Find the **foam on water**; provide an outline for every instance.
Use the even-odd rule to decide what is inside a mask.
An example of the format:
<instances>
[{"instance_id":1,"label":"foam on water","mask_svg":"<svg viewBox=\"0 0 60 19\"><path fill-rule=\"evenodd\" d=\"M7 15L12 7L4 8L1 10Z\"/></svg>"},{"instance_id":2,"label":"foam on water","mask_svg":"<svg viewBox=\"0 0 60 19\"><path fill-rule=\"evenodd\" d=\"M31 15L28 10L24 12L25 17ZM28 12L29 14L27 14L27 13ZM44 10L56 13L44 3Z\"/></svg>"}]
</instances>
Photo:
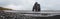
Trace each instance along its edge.
<instances>
[{"instance_id":1,"label":"foam on water","mask_svg":"<svg viewBox=\"0 0 60 19\"><path fill-rule=\"evenodd\" d=\"M30 16L28 15L33 16L42 16L40 17L44 16L44 15L40 15L43 13L44 14L51 14L49 15L45 15L46 16L44 17L49 16L60 15L60 11L53 11L49 10L51 11L43 10L40 12L34 12L30 10L11 10L13 11L8 11L6 12L18 13L41 13L41 14L22 14L25 15Z\"/></svg>"}]
</instances>

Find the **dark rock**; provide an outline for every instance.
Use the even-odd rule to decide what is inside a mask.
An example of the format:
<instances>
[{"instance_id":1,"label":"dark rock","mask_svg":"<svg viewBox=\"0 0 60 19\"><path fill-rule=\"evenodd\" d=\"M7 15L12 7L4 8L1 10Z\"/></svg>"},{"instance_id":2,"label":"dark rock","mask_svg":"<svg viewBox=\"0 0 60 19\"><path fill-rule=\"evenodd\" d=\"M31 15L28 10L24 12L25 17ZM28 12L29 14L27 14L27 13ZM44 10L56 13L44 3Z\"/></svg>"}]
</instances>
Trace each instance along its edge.
<instances>
[{"instance_id":1,"label":"dark rock","mask_svg":"<svg viewBox=\"0 0 60 19\"><path fill-rule=\"evenodd\" d=\"M41 11L40 6L41 5L36 2L33 7L33 10L31 11L37 11L35 12Z\"/></svg>"}]
</instances>

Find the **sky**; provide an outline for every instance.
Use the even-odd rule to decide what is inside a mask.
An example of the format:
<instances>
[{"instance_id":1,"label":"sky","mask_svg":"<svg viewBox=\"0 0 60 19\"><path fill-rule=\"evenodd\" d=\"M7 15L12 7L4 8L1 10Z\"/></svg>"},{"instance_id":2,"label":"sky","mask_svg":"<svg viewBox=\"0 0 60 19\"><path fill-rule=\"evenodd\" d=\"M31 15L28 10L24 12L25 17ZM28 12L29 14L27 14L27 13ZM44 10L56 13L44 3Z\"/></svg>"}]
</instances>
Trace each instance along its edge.
<instances>
[{"instance_id":1,"label":"sky","mask_svg":"<svg viewBox=\"0 0 60 19\"><path fill-rule=\"evenodd\" d=\"M0 0L0 7L10 8L16 10L32 10L32 8L35 2L38 2L40 4L41 8L41 10L60 10L59 7L60 9L60 0Z\"/></svg>"}]
</instances>

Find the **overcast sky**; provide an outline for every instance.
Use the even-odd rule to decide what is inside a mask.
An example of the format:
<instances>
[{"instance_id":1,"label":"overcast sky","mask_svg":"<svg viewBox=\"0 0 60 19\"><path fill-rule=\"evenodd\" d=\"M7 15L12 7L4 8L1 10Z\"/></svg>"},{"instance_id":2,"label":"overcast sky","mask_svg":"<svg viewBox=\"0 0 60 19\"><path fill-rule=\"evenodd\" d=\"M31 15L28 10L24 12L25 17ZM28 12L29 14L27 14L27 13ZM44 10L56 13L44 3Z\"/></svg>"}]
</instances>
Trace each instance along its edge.
<instances>
[{"instance_id":1,"label":"overcast sky","mask_svg":"<svg viewBox=\"0 0 60 19\"><path fill-rule=\"evenodd\" d=\"M0 0L0 5L1 7L10 8L16 10L32 10L32 8L35 2L38 2L40 4L41 8L41 10L60 10L60 0Z\"/></svg>"}]
</instances>

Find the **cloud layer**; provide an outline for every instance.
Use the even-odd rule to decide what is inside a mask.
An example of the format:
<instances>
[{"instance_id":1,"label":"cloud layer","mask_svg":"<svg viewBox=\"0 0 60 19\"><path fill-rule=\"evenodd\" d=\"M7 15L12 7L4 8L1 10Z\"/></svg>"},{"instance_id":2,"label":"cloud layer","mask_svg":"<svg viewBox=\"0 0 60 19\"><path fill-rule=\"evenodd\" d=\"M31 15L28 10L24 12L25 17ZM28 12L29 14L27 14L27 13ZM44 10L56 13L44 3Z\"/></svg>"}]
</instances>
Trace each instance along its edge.
<instances>
[{"instance_id":1,"label":"cloud layer","mask_svg":"<svg viewBox=\"0 0 60 19\"><path fill-rule=\"evenodd\" d=\"M41 8L41 10L60 10L59 7L60 9L60 0L0 0L0 6L2 7L11 8L17 10L32 10L32 8L35 2L38 2L40 4Z\"/></svg>"}]
</instances>

